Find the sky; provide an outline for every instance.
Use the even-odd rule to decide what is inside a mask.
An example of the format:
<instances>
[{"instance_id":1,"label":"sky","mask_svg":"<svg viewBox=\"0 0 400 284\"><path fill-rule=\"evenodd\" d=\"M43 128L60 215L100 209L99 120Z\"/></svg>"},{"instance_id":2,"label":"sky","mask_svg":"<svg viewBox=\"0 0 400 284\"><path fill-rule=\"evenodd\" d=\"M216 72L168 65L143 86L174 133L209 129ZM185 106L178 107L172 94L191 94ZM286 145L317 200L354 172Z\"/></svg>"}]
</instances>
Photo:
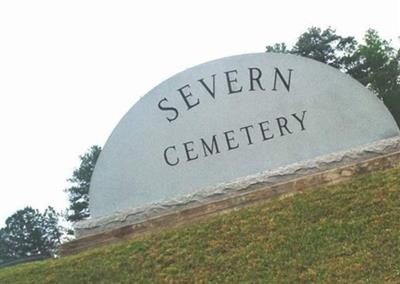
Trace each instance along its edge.
<instances>
[{"instance_id":1,"label":"sky","mask_svg":"<svg viewBox=\"0 0 400 284\"><path fill-rule=\"evenodd\" d=\"M226 56L265 51L265 46L280 42L294 44L299 35L312 26L324 28L331 26L342 36L354 36L360 41L368 28L374 28L395 47L400 47L400 5L398 0L364 1L256 1L251 0L243 1L226 0L179 1L175 0L161 1L148 0L144 1L55 1L14 1L0 1L0 191L0 227L4 226L5 219L19 209L29 206L42 210L49 205L60 211L68 207L67 195L63 190L69 186L67 180L80 162L79 157L92 145L103 145L121 118L140 98L161 82L177 73L195 65Z\"/></svg>"}]
</instances>

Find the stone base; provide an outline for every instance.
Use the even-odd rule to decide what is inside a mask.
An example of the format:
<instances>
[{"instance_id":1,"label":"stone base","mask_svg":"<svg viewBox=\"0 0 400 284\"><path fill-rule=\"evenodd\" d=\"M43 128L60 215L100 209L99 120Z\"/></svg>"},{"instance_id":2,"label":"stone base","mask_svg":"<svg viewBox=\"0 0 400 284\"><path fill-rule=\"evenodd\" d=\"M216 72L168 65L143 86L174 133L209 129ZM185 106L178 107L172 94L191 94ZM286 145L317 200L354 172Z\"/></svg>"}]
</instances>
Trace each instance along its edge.
<instances>
[{"instance_id":1,"label":"stone base","mask_svg":"<svg viewBox=\"0 0 400 284\"><path fill-rule=\"evenodd\" d=\"M166 228L175 227L238 208L266 201L283 194L301 192L316 186L335 183L346 180L363 173L400 166L400 137L396 137L341 152L319 157L315 159L298 163L270 171L239 179L230 183L219 185L201 190L189 195L181 196L174 199L118 213L108 217L86 220L75 224L77 239L63 245L60 250L61 255L72 254L90 248L105 244L116 242L120 240Z\"/></svg>"}]
</instances>

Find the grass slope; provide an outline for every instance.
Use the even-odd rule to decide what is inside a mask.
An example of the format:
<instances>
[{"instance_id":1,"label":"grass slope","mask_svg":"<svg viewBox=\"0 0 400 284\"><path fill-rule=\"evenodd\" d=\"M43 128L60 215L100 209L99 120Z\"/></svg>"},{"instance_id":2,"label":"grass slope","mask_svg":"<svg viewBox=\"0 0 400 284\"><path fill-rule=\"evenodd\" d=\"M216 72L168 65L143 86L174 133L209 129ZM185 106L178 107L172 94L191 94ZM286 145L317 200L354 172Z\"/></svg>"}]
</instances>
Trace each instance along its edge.
<instances>
[{"instance_id":1,"label":"grass slope","mask_svg":"<svg viewBox=\"0 0 400 284\"><path fill-rule=\"evenodd\" d=\"M361 176L351 181L333 186L319 188L309 192L278 200L266 204L243 209L180 228L168 230L121 243L54 260L19 265L0 270L0 283L165 283L196 283L222 282L226 283L249 282L285 283L302 282L341 282L345 283L386 282L400 283L400 168Z\"/></svg>"}]
</instances>

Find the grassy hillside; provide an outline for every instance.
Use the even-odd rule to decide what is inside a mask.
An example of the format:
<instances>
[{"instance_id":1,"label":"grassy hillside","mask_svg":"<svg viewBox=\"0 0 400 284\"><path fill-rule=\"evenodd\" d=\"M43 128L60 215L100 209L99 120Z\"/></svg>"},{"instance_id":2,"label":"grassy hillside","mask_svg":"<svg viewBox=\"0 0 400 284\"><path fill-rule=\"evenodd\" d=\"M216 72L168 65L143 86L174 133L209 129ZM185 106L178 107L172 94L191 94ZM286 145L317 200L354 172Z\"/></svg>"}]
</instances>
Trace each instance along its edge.
<instances>
[{"instance_id":1,"label":"grassy hillside","mask_svg":"<svg viewBox=\"0 0 400 284\"><path fill-rule=\"evenodd\" d=\"M363 175L352 181L333 186L319 188L309 192L285 198L260 206L255 206L209 219L209 220L177 229L173 229L102 248L92 250L77 255L54 260L25 264L0 270L0 283L165 283L196 283L221 282L227 283L248 282L288 283L299 282L349 283L366 282L387 282L400 283L400 168Z\"/></svg>"}]
</instances>

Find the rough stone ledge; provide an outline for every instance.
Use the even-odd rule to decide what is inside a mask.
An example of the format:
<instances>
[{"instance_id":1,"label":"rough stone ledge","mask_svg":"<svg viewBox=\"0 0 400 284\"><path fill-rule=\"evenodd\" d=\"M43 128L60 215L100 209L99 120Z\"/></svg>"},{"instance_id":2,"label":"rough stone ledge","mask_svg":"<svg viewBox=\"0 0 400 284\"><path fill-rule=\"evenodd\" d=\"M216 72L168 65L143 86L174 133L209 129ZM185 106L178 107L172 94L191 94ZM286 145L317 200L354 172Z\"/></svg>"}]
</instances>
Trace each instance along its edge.
<instances>
[{"instance_id":1,"label":"rough stone ledge","mask_svg":"<svg viewBox=\"0 0 400 284\"><path fill-rule=\"evenodd\" d=\"M316 186L332 184L343 181L364 173L400 166L400 138L392 140L381 141L380 146L374 150L369 147L365 147L365 156L361 157L351 154L346 154L347 159L342 155L342 159L327 159L317 158L326 162L317 164L322 168L313 169L310 174L302 174L304 169L298 170L294 167L293 174L286 180L279 182L264 183L248 182L248 188L242 188L233 194L198 204L179 208L160 215L156 215L137 222L128 223L129 218L124 219L120 224L112 228L92 234L87 235L62 245L59 251L61 255L73 254L85 250L103 245L117 242L128 238L158 231L164 229L197 222L215 215L221 214L244 207L255 204L265 203L279 196L291 195L311 189ZM337 161L330 167L329 161Z\"/></svg>"},{"instance_id":2,"label":"rough stone ledge","mask_svg":"<svg viewBox=\"0 0 400 284\"><path fill-rule=\"evenodd\" d=\"M129 225L138 224L145 220L152 219L178 212L183 210L226 199L251 192L261 188L274 191L271 187L274 185L283 183L306 176L332 169L368 160L380 156L400 151L400 137L394 137L344 151L326 155L320 156L314 159L301 162L282 167L276 169L237 179L229 183L225 183L202 189L190 194L181 195L171 199L151 204L138 208L134 208L105 217L88 219L74 224L76 237L80 238L105 232ZM351 172L348 176L354 176ZM342 175L346 175L345 171Z\"/></svg>"}]
</instances>

